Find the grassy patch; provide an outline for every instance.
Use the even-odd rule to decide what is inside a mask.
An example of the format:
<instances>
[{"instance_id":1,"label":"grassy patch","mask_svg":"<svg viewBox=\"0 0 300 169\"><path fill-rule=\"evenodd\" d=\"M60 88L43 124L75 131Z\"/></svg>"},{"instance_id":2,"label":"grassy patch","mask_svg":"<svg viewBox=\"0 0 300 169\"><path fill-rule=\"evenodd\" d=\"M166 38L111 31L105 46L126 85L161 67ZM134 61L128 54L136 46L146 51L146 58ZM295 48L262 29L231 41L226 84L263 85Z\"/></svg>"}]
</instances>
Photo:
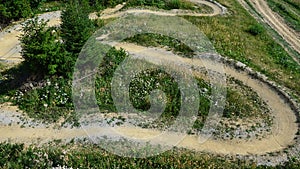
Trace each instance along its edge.
<instances>
[{"instance_id":1,"label":"grassy patch","mask_svg":"<svg viewBox=\"0 0 300 169\"><path fill-rule=\"evenodd\" d=\"M293 158L281 165L278 165L274 167L268 166L259 166L254 162L250 160L241 160L236 158L224 157L204 153L200 153L182 149L172 149L156 156L145 158L131 158L118 156L104 150L100 147L96 145L90 144L71 143L64 145L59 144L59 139L57 143L53 143L42 147L38 147L32 146L26 147L22 144L0 143L0 168L51 168L55 167L76 168L123 168L137 169L144 168L156 168L167 169L171 168L175 169L184 168L188 169L199 168L229 168L236 169L240 168L263 169L283 168L298 169L300 162L298 159Z\"/></svg>"},{"instance_id":2,"label":"grassy patch","mask_svg":"<svg viewBox=\"0 0 300 169\"><path fill-rule=\"evenodd\" d=\"M163 168L167 169L172 168L188 168L186 169L195 168L239 168L248 165L256 165L252 162L239 160L232 160L222 157L214 155L199 153L181 149L175 149L168 151L156 156L145 158L131 158L118 156L104 150L100 147L96 145L75 143L66 145L60 145L39 147L39 148L31 146L26 148L23 144L14 144L2 143L0 146L0 168L41 168L64 167L81 168L130 168L134 169L147 168Z\"/></svg>"},{"instance_id":3,"label":"grassy patch","mask_svg":"<svg viewBox=\"0 0 300 169\"><path fill-rule=\"evenodd\" d=\"M71 83L67 80L62 79L64 78L53 78L44 82L43 83L44 87L33 89L29 91L22 91L18 90L13 97L14 103L18 105L20 109L25 111L29 117L44 121L45 122L56 122L63 117L67 118L69 116L73 109L71 98Z\"/></svg>"},{"instance_id":4,"label":"grassy patch","mask_svg":"<svg viewBox=\"0 0 300 169\"><path fill-rule=\"evenodd\" d=\"M180 100L181 96L178 85L170 75L161 70L146 70L135 76L132 80L129 88L131 104L139 111L146 111L151 107L150 95L152 91L158 89L162 91L166 94L166 106L162 115L160 118L148 124L149 123L140 125L150 127L159 124L159 126L164 126L172 120L172 118L177 116L180 110L181 106ZM248 87L242 84L242 82L233 79L229 79L231 84L227 89L227 99L224 113L224 117L231 118L246 118L250 117L269 118L267 112L268 110L263 102L259 98L259 96ZM96 96L100 110L105 111L114 112L116 111L111 94L111 84L114 73L119 64L128 56L123 50L118 51L113 48L110 53L104 58L104 62L99 67L99 73L96 79ZM209 84L202 79L197 78L200 97L198 115L199 116L194 127L202 127L206 117L208 114L211 102L210 100L211 94L211 88Z\"/></svg>"},{"instance_id":5,"label":"grassy patch","mask_svg":"<svg viewBox=\"0 0 300 169\"><path fill-rule=\"evenodd\" d=\"M191 58L193 53L192 49L191 49L186 45L180 41L176 39L171 38L164 35L155 34L151 33L146 33L148 34L139 34L132 37L128 38L124 40L126 42L133 43L144 46L149 47L167 47L170 49L168 50L172 50L177 54L179 54L189 58Z\"/></svg>"},{"instance_id":6,"label":"grassy patch","mask_svg":"<svg viewBox=\"0 0 300 169\"><path fill-rule=\"evenodd\" d=\"M139 6L153 6L158 8L167 10L174 9L185 9L194 10L195 8L193 3L183 0L168 0L164 1L160 0L129 0L126 5L125 8Z\"/></svg>"},{"instance_id":7,"label":"grassy patch","mask_svg":"<svg viewBox=\"0 0 300 169\"><path fill-rule=\"evenodd\" d=\"M14 93L13 98L14 103L18 105L23 110L31 117L46 122L57 122L59 119L73 117L73 106L71 98L71 82L62 78L51 78L50 80L42 81L41 86L28 91L18 90ZM129 87L130 97L130 101L137 110L146 111L150 108L151 102L149 97L152 91L158 89L164 92L166 96L166 106L161 117L152 123L159 123L163 126L172 121L172 118L177 116L181 107L181 94L178 85L170 75L161 70L147 70L135 76L132 80ZM129 55L123 50L117 50L113 48L107 54L99 67L98 75L96 76L95 89L97 103L101 111L115 112L117 111L111 95L111 85L112 79L116 70L120 64ZM228 118L245 118L259 115L261 113L263 105L254 92L240 83L227 88L227 97L224 116ZM201 127L209 111L210 106L211 88L209 84L202 79L197 79L200 97L199 108L198 114L199 118L195 126L197 127Z\"/></svg>"},{"instance_id":8,"label":"grassy patch","mask_svg":"<svg viewBox=\"0 0 300 169\"><path fill-rule=\"evenodd\" d=\"M279 44L276 43L268 33L263 26L258 23L244 10L235 2L226 2L230 10L235 11L234 14L224 17L219 16L213 17L190 17L188 16L184 17L199 27L201 31L206 34L216 48L217 52L224 56L226 56L242 62L255 69L267 75L267 76L283 85L288 87L293 90L299 95L300 93L300 86L297 84L300 79L300 67ZM162 47L168 46L169 50L173 50L176 54L180 54L190 58L193 53L193 51L180 41L162 35L146 34L141 34L130 38L126 39L127 42L136 43L143 46ZM235 26L235 30L231 28Z\"/></svg>"},{"instance_id":9,"label":"grassy patch","mask_svg":"<svg viewBox=\"0 0 300 169\"><path fill-rule=\"evenodd\" d=\"M41 4L37 9L36 8L34 12L37 14L41 14L47 12L56 11L61 10L65 8L65 3L62 1L50 1L42 3Z\"/></svg>"},{"instance_id":10,"label":"grassy patch","mask_svg":"<svg viewBox=\"0 0 300 169\"><path fill-rule=\"evenodd\" d=\"M262 118L266 119L271 114L267 113L270 111L266 105L257 94L249 87L245 85L240 81L233 78L229 78L229 82L227 92L227 99L225 109L223 115L224 117L229 118L247 118L251 117Z\"/></svg>"}]
</instances>

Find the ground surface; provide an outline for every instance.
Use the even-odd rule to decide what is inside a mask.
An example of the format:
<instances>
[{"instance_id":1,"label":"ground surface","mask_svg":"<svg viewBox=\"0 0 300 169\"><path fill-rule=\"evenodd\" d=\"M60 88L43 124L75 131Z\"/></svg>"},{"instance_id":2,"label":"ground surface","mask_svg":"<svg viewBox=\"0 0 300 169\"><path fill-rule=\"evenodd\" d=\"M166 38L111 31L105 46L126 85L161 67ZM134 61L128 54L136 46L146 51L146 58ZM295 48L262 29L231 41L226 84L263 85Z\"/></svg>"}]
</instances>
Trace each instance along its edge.
<instances>
[{"instance_id":1,"label":"ground surface","mask_svg":"<svg viewBox=\"0 0 300 169\"><path fill-rule=\"evenodd\" d=\"M198 136L187 136L176 146L196 150L212 152L222 154L237 154L244 155L255 154L259 155L282 150L290 145L295 144L294 139L298 129L297 118L294 111L285 97L283 97L272 87L266 83L259 80L250 75L246 71L237 70L231 66L221 63L217 66L223 66L227 75L241 81L246 85L252 88L268 105L274 118L274 123L272 126L272 134L265 137L259 140L255 139L249 141L237 140L218 140L210 139L200 145ZM32 142L43 143L55 139L71 139L77 137L86 137L86 132L80 128L52 129L56 126L47 126L30 121L24 126L20 127L22 113L15 107L5 104L1 106L0 117L0 142L9 139L15 142L19 142L32 143ZM118 43L115 47L121 47L130 53L134 54L138 53L144 56L146 60L155 63L159 60L161 61L182 62L191 67L196 67L202 65L201 61L180 57L162 49L158 48L149 48L127 43ZM18 24L0 33L0 59L6 62L16 64L23 60L19 54L20 49L18 37L21 33L21 25ZM286 26L268 7L266 2L258 0L251 0L254 6L265 18L275 30L300 53L300 44L299 35ZM121 17L127 13L148 13L165 16L185 15L200 16L212 16L221 14L225 12L223 8L211 2L198 0L191 0L192 2L204 4L210 6L214 12L209 14L189 13L185 13L181 11L158 11L131 9L125 11L117 12L122 8L122 4L115 7L117 8L108 9L102 12L101 18ZM151 129L142 129L130 127L117 127L116 130L130 137L143 138L151 137L160 133L160 131ZM58 25L60 22L60 11L40 15L39 18L50 19L49 26ZM101 131L106 132L105 128L85 126L89 133L96 135ZM176 133L168 133L169 137L163 142L168 142ZM90 18L97 19L97 14L91 14ZM167 55L171 57L164 57ZM34 128L29 126L35 126Z\"/></svg>"}]
</instances>

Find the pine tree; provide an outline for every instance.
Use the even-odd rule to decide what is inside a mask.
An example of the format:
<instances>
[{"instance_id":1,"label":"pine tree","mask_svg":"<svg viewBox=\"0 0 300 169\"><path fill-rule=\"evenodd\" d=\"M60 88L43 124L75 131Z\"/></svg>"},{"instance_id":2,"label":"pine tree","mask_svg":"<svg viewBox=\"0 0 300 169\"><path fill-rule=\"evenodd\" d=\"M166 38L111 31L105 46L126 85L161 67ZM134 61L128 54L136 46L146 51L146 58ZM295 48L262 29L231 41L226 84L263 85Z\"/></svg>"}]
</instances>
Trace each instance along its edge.
<instances>
[{"instance_id":1,"label":"pine tree","mask_svg":"<svg viewBox=\"0 0 300 169\"><path fill-rule=\"evenodd\" d=\"M61 31L62 33L62 38L68 52L73 53L75 58L80 53L81 49L85 43L92 34L94 30L94 26L92 21L89 18L89 8L88 1L83 1L79 2L78 0L72 0L67 6L65 10L62 13L61 19L62 19Z\"/></svg>"},{"instance_id":2,"label":"pine tree","mask_svg":"<svg viewBox=\"0 0 300 169\"><path fill-rule=\"evenodd\" d=\"M28 64L32 71L35 73L46 75L52 75L56 74L61 75L66 75L66 73L70 71L68 67L72 66L72 62L69 59L69 54L65 51L64 47L59 40L59 31L54 27L49 27L51 28L46 27L47 23L46 21L40 21L36 18L25 23L23 30L23 34L20 38L22 50L21 53L22 57L25 59L25 63Z\"/></svg>"}]
</instances>

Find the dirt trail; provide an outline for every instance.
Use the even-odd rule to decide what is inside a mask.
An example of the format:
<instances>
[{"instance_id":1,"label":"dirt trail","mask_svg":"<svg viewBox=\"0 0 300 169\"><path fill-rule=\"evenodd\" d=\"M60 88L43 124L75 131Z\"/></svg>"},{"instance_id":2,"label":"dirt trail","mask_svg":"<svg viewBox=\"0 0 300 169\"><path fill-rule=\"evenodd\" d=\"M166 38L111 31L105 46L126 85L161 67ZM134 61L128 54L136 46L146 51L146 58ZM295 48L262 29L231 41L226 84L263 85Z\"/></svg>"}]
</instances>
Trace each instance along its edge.
<instances>
[{"instance_id":1,"label":"dirt trail","mask_svg":"<svg viewBox=\"0 0 300 169\"><path fill-rule=\"evenodd\" d=\"M123 6L124 5L119 5L114 8L110 8L104 11L100 14L101 17L99 18L105 19L119 17L127 14L136 13L134 14L142 13L146 13L164 16L178 16L182 15L197 16L213 16L225 13L225 8L221 7L221 6L211 2L202 0L188 0L196 4L203 4L208 6L212 8L213 12L214 13L203 14L205 13L192 13L182 10L177 10L179 9L167 11L166 10L154 11L146 9L129 9L125 11L119 11ZM98 18L98 17L96 13L92 13L89 17L95 19Z\"/></svg>"},{"instance_id":2,"label":"dirt trail","mask_svg":"<svg viewBox=\"0 0 300 169\"><path fill-rule=\"evenodd\" d=\"M260 140L243 141L239 140L223 141L210 139L202 144L200 144L197 136L187 136L176 146L180 147L189 148L195 150L212 152L220 154L238 154L242 155L253 154L263 154L280 150L294 143L294 136L298 129L294 112L281 96L279 96L277 92L272 89L266 84L258 80L253 78L245 72L240 72L226 65L219 65L224 67L227 74L243 82L254 90L268 105L271 109L272 115L274 115L274 124L272 128L272 134ZM4 126L0 128L0 140L3 141L9 138L17 142L31 142L34 140L44 142L55 139L69 139L88 136L82 129L73 129L67 128L58 130L56 129L40 127L32 128L21 128L16 125L12 126ZM144 47L126 43L116 44L117 48L123 48L132 54L139 54L145 59L156 64L163 62L185 63L191 67L203 66L202 60L183 58L162 49ZM160 134L162 132L155 130L151 130L129 127L118 127L114 129L126 136L136 138L150 138ZM93 136L109 132L107 128L95 127L90 127L87 129L89 136ZM176 137L176 133L168 133L169 137L165 137L165 140L161 140L162 142L167 143L169 139Z\"/></svg>"},{"instance_id":3,"label":"dirt trail","mask_svg":"<svg viewBox=\"0 0 300 169\"><path fill-rule=\"evenodd\" d=\"M254 79L244 72L240 72L226 65L222 65L225 69L226 74L231 76L243 82L248 86L252 88L268 105L271 109L272 115L276 116L274 117L274 123L272 131L273 134L261 140L245 141L222 141L209 140L203 144L199 144L199 143L196 137L190 136L186 137L179 145L179 146L192 148L193 149L210 151L218 153L227 154L265 154L263 153L279 150L289 145L293 144L293 140L296 133L298 129L296 122L296 116L294 112L290 107L285 101L284 99L279 96L277 92L272 89L266 84L256 79ZM131 53L139 53L143 58L156 64L160 64L162 62L169 62L171 61L177 63L183 62L186 63L192 67L203 66L202 60L194 59L190 59L184 58L174 55L170 52L165 51L160 49L141 47L133 44L122 43L117 45L117 47L121 47L130 52Z\"/></svg>"},{"instance_id":4,"label":"dirt trail","mask_svg":"<svg viewBox=\"0 0 300 169\"><path fill-rule=\"evenodd\" d=\"M269 25L281 36L282 36L285 41L290 44L292 48L298 52L300 55L300 34L288 26L285 22L283 18L276 13L272 11L265 0L249 0L249 1L259 14L261 14L263 18L263 21L267 23ZM245 1L243 0L238 0L241 4L243 7L247 9L247 5ZM295 61L300 64L300 58L294 58Z\"/></svg>"},{"instance_id":5,"label":"dirt trail","mask_svg":"<svg viewBox=\"0 0 300 169\"><path fill-rule=\"evenodd\" d=\"M124 11L117 12L124 7L124 4L120 4L113 8L108 8L101 12L100 17L102 19L106 19L110 18L119 17L131 13L151 13L156 15L167 16L185 15L198 16L214 16L220 14L225 13L225 8L221 6L211 2L200 0L189 0L192 2L199 4L203 4L208 6L213 9L213 13L208 14L196 13L186 13L181 10L161 11L155 11L139 9L132 9ZM23 60L20 54L21 49L20 44L18 37L22 34L21 30L23 25L17 24L11 28L7 29L3 32L0 33L0 61L2 61L15 64L19 63ZM41 19L49 20L48 26L58 26L61 22L60 17L61 11L56 11L42 14L38 16L40 20ZM90 19L95 19L99 18L95 12L89 15Z\"/></svg>"},{"instance_id":6,"label":"dirt trail","mask_svg":"<svg viewBox=\"0 0 300 169\"><path fill-rule=\"evenodd\" d=\"M202 144L199 144L197 136L187 136L178 146L197 150L201 150L223 154L240 154L244 155L249 154L263 154L280 150L294 143L293 140L298 129L296 121L296 117L292 109L278 93L272 89L266 84L255 79L243 72L240 72L226 65L219 65L224 67L227 74L243 82L257 92L262 99L269 105L275 118L272 132L273 134L260 140L244 141L217 141L211 139ZM29 142L38 141L44 142L48 140L59 139L70 139L76 137L87 137L86 133L81 129L73 129L69 128L59 129L55 129L43 127L27 128L29 127L21 128L18 124L6 125L0 123L0 141L4 141L10 139L15 142ZM192 66L201 66L203 65L200 60L182 58L162 49L147 48L131 44L122 43L117 45L117 47L121 47L132 53L141 53L148 60L152 62L163 61L167 59L167 61L179 62L180 61ZM17 38L13 37L13 34L19 34L20 30L14 30L17 31L11 34L8 33L0 34L0 40L1 52L5 50L7 51L0 54L2 59L14 61L14 58L20 58L16 51L15 51L8 55L7 53L18 44ZM132 136L140 138L143 137L152 137L152 136L160 133L160 131L143 129L123 127L119 127L115 129L121 132L125 131L124 135ZM223 9L212 3L205 1L200 1L192 0L195 2L204 3L208 5L213 6L214 12L213 14L191 14L195 16L209 16L219 14ZM106 132L106 128L90 127L88 131L90 135L95 135ZM127 13L134 12L148 12L160 15L177 15L173 13L157 11L157 12L145 10L134 10ZM121 16L125 12L116 13L117 10L111 10L107 12L107 17ZM59 17L53 17L52 24L60 24ZM169 54L172 57L164 57ZM173 133L169 133L171 138Z\"/></svg>"}]
</instances>

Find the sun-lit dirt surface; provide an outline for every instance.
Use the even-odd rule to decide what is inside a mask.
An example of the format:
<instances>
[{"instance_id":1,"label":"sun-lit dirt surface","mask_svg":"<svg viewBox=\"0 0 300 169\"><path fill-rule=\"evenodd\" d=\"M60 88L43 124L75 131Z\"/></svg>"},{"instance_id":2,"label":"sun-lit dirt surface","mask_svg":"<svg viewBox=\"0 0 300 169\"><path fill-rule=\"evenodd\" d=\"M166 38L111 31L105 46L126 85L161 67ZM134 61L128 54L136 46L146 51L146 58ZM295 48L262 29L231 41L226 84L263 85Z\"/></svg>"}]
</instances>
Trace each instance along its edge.
<instances>
[{"instance_id":1,"label":"sun-lit dirt surface","mask_svg":"<svg viewBox=\"0 0 300 169\"><path fill-rule=\"evenodd\" d=\"M18 24L10 28L6 29L0 33L0 44L1 48L0 53L0 61L11 63L19 63L23 60L20 54L21 49L19 40L18 39L22 32L22 24ZM191 2L207 5L213 9L213 13L206 14L198 13L181 12L181 10L173 11L157 11L133 9L120 12L117 12L123 8L124 4L120 4L113 8L108 8L101 12L100 17L101 19L105 19L123 16L129 13L150 13L163 16L189 15L194 16L214 16L220 14L224 12L220 7L213 3L207 1L199 0L191 0ZM48 26L58 26L61 22L60 17L61 11L56 11L54 12L49 12L44 14L38 15L39 19L49 20ZM98 19L97 13L93 13L89 15L91 19Z\"/></svg>"},{"instance_id":2,"label":"sun-lit dirt surface","mask_svg":"<svg viewBox=\"0 0 300 169\"><path fill-rule=\"evenodd\" d=\"M293 140L298 129L296 121L296 117L293 111L283 98L280 97L277 92L272 89L266 84L253 78L244 72L240 72L226 65L221 65L225 67L225 73L243 82L254 90L268 105L271 108L271 112L274 117L274 124L272 128L272 134L260 140L243 141L241 140L223 141L210 139L202 144L200 144L197 136L188 136L177 146L198 150L203 150L216 153L225 154L239 154L243 155L250 154L264 154L268 152L278 151L294 143ZM3 126L0 130L0 140L4 141L9 138L18 142L29 142L40 139L40 140L63 139L70 139L76 137L82 137L87 136L83 129L72 129L68 128L64 129L54 129L41 127L31 128L21 128L17 125L12 126ZM180 57L162 49L144 47L126 43L122 43L115 46L124 48L127 51L133 54L138 52L145 59L156 64L163 61L174 62L184 62L191 66L203 66L203 64L200 60L184 58ZM130 127L120 127L115 129L124 135L136 138L151 138L161 133L158 130L134 128ZM89 136L96 135L104 131L104 128L98 127L84 127L88 129ZM175 133L169 133L170 135L163 142L167 143Z\"/></svg>"},{"instance_id":3,"label":"sun-lit dirt surface","mask_svg":"<svg viewBox=\"0 0 300 169\"><path fill-rule=\"evenodd\" d=\"M238 140L229 140L223 141L210 139L200 145L198 136L186 136L177 146L196 150L213 152L223 154L239 154L243 155L252 154L263 154L270 152L278 151L294 143L294 138L298 128L296 121L296 115L284 98L280 96L276 91L266 84L254 78L245 72L237 70L229 66L223 65L214 65L217 66L224 66L226 74L243 82L254 90L268 105L271 109L271 112L274 117L274 123L272 127L272 134L260 140L252 140L248 141ZM41 125L34 127L35 128L26 126L22 128L19 124L13 122L10 124L0 124L0 141L24 142L29 144L33 142L42 143L55 139L67 139L86 137L96 135L109 133L106 128L96 127L86 127L86 131L80 128L71 128L55 129ZM158 63L163 61L174 62L183 62L191 66L203 66L201 60L184 58L178 56L159 48L149 48L127 43L121 43L116 45L117 48L122 47L130 53L138 53L143 56L147 60L154 63ZM18 42L17 36L20 35L20 27L8 33L0 34L0 42L1 50L0 56L3 61L19 63L22 60L19 53ZM114 130L131 137L142 138L152 138L161 133L160 131L152 129L143 129L131 127L115 127ZM117 13L121 9L122 5L118 5L117 7L103 12L103 17L106 18L123 16L126 13L153 13L159 15L177 15L173 13L162 11L134 10ZM2 121L21 115L20 113L16 112L16 108L5 105L1 107ZM214 9L214 13L210 14L191 14L195 16L202 16L207 15L211 16L220 14L222 10L215 4L205 1L197 1L197 2L206 4ZM60 22L58 14L50 20L50 25L58 25ZM167 133L168 135L163 142L167 143L169 139L173 138L179 133ZM90 18L96 18L95 13ZM88 130L89 135L86 135ZM164 57L168 55L171 57ZM191 1L196 2L196 0Z\"/></svg>"}]
</instances>

